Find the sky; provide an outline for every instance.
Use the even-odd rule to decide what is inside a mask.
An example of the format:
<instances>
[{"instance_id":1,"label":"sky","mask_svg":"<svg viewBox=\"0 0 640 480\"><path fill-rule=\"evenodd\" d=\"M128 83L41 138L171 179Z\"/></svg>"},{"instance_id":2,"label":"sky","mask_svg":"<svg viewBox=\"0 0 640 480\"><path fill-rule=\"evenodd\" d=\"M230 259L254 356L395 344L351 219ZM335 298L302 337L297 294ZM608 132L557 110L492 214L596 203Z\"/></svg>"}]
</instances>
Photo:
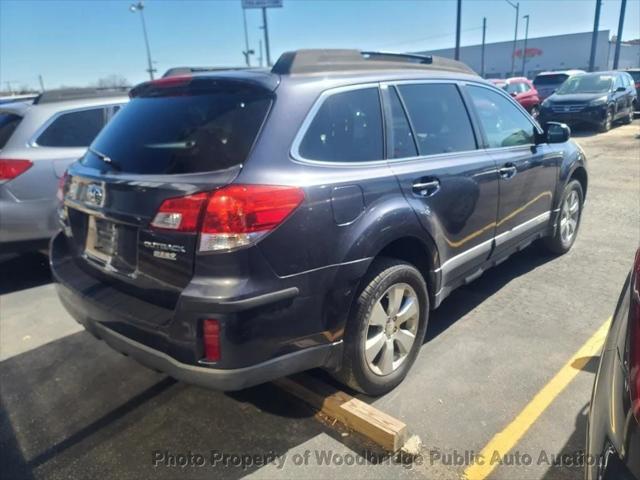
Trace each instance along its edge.
<instances>
[{"instance_id":1,"label":"sky","mask_svg":"<svg viewBox=\"0 0 640 480\"><path fill-rule=\"evenodd\" d=\"M134 84L148 79L145 49L140 14L128 11L132 0L0 0L0 89L6 89L8 81L14 89L23 86L38 88L38 74L42 76L46 88L89 85L116 73ZM268 24L273 62L284 51L301 48L356 48L365 50L416 51L453 47L455 40L456 0L283 0L283 8L268 9ZM244 30L240 0L144 0L144 12L154 66L160 74L174 66L244 66ZM529 37L590 31L593 27L595 0L520 0L520 15L530 14ZM487 16L487 42L513 40L516 11L504 0L462 0L461 45L469 45L481 43L482 17ZM617 33L621 0L602 0L600 29ZM640 0L628 0L623 40L640 38ZM261 36L261 10L246 10L250 47L258 52ZM525 23L520 20L519 39L523 37Z\"/></svg>"}]
</instances>

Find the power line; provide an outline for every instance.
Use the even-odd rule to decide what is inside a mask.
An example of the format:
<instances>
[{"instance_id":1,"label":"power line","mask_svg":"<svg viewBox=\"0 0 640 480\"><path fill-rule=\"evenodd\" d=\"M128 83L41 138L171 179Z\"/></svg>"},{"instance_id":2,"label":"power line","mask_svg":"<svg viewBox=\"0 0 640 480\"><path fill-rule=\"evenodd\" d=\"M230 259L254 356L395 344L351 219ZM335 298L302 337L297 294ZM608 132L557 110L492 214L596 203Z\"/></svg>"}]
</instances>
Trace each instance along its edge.
<instances>
[{"instance_id":1,"label":"power line","mask_svg":"<svg viewBox=\"0 0 640 480\"><path fill-rule=\"evenodd\" d=\"M385 44L379 48L384 48L421 42L427 40L438 38L442 38L455 36L455 33L448 33L446 34L441 34L424 37L419 38L412 40L408 40L399 42L395 42L390 44ZM462 30L461 32L466 32L482 30L482 27L471 28Z\"/></svg>"}]
</instances>

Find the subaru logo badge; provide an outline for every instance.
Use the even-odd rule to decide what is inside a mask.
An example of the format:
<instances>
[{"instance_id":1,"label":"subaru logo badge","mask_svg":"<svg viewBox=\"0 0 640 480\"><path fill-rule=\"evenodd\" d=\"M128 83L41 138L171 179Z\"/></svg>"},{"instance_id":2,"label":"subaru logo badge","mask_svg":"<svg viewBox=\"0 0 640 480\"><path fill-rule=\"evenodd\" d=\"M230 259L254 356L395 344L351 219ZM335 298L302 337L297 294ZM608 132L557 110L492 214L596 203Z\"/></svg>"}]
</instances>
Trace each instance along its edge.
<instances>
[{"instance_id":1,"label":"subaru logo badge","mask_svg":"<svg viewBox=\"0 0 640 480\"><path fill-rule=\"evenodd\" d=\"M98 206L102 206L104 201L104 191L102 187L96 184L90 184L87 188L86 194L86 198L87 202L93 205Z\"/></svg>"}]
</instances>

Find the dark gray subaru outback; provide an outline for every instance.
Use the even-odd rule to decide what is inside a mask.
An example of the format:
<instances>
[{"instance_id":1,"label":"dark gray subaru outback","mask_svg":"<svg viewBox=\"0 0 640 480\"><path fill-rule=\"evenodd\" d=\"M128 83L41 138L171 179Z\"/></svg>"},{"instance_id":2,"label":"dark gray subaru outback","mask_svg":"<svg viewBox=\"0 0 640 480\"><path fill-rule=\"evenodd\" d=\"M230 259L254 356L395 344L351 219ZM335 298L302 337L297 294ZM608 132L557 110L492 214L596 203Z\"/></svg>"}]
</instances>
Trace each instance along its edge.
<instances>
[{"instance_id":1,"label":"dark gray subaru outback","mask_svg":"<svg viewBox=\"0 0 640 480\"><path fill-rule=\"evenodd\" d=\"M569 251L576 237L587 187L584 155L563 124L548 124L543 131L515 101L459 63L443 59L341 50L305 51L285 53L271 71L214 71L167 77L134 87L130 101L96 138L86 155L70 168L60 188L62 230L51 242L51 264L62 303L92 334L144 364L184 381L223 390L239 389L314 367L324 367L352 388L377 396L399 385L412 365L423 342L429 315L454 288L469 282L538 238L557 254Z\"/></svg>"}]
</instances>

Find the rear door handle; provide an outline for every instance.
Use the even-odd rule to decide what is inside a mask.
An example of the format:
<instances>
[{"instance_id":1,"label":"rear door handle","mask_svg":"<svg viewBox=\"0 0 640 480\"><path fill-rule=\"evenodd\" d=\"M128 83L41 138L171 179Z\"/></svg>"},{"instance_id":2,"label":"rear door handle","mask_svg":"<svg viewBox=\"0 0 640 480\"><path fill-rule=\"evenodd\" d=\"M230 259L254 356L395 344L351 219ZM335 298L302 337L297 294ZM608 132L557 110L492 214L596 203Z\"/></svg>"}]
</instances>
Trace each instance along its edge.
<instances>
[{"instance_id":1,"label":"rear door handle","mask_svg":"<svg viewBox=\"0 0 640 480\"><path fill-rule=\"evenodd\" d=\"M498 170L500 176L504 179L510 179L514 177L517 173L517 169L515 165L510 164L506 164L506 165Z\"/></svg>"},{"instance_id":2,"label":"rear door handle","mask_svg":"<svg viewBox=\"0 0 640 480\"><path fill-rule=\"evenodd\" d=\"M439 180L435 179L433 180L423 181L419 180L412 184L412 191L416 194L424 197L428 197L436 193L440 188L440 184Z\"/></svg>"}]
</instances>

